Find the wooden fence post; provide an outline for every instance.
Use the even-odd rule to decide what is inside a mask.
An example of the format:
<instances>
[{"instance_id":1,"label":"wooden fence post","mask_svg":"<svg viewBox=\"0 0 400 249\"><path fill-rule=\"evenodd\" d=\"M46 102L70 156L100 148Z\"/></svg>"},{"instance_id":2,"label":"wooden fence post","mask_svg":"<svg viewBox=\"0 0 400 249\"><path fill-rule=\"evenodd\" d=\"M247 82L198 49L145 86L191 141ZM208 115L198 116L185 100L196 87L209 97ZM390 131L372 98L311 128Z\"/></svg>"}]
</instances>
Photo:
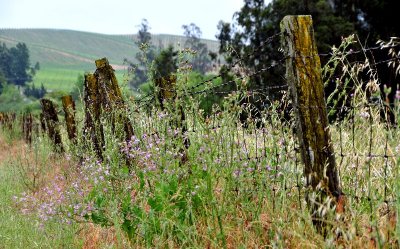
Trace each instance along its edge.
<instances>
[{"instance_id":1,"label":"wooden fence post","mask_svg":"<svg viewBox=\"0 0 400 249\"><path fill-rule=\"evenodd\" d=\"M85 115L84 136L91 140L93 146L98 158L103 159L104 136L103 129L102 125L100 121L101 108L100 97L99 91L98 82L94 74L88 74L90 73L85 74L84 89Z\"/></svg>"},{"instance_id":2,"label":"wooden fence post","mask_svg":"<svg viewBox=\"0 0 400 249\"><path fill-rule=\"evenodd\" d=\"M30 145L31 145L32 141L33 119L33 117L31 113L24 113L22 117L22 125L24 137L25 141Z\"/></svg>"},{"instance_id":3,"label":"wooden fence post","mask_svg":"<svg viewBox=\"0 0 400 249\"><path fill-rule=\"evenodd\" d=\"M111 117L111 124L114 130L116 123L121 123L124 125L125 139L129 141L134 134L133 128L129 120L124 101L113 69L106 58L103 58L95 61L96 66L95 77L97 78L100 96L101 98L101 103L105 112L109 112L113 115L114 111L118 115Z\"/></svg>"},{"instance_id":4,"label":"wooden fence post","mask_svg":"<svg viewBox=\"0 0 400 249\"><path fill-rule=\"evenodd\" d=\"M281 23L281 28L283 35L282 43L286 54L286 74L295 113L297 118L296 122L296 131L299 141L302 159L304 166L304 172L307 186L312 188L315 193L319 193L317 200L310 200L309 195L307 198L308 203L312 206L314 224L318 222L322 217L316 211L319 205L315 202L323 203L326 196L334 197L337 201L341 194L338 175L328 122L324 91L321 73L321 67L314 36L311 16L285 16Z\"/></svg>"},{"instance_id":5,"label":"wooden fence post","mask_svg":"<svg viewBox=\"0 0 400 249\"><path fill-rule=\"evenodd\" d=\"M65 115L65 119L67 127L67 131L69 139L74 143L76 142L76 132L75 113L75 104L73 100L71 95L66 95L68 96L63 96L62 99L63 108Z\"/></svg>"},{"instance_id":6,"label":"wooden fence post","mask_svg":"<svg viewBox=\"0 0 400 249\"><path fill-rule=\"evenodd\" d=\"M62 140L61 137L58 125L59 122L56 110L52 101L47 99L41 99L42 110L43 116L46 122L46 126L48 133L48 134L54 145L57 152L63 152Z\"/></svg>"}]
</instances>

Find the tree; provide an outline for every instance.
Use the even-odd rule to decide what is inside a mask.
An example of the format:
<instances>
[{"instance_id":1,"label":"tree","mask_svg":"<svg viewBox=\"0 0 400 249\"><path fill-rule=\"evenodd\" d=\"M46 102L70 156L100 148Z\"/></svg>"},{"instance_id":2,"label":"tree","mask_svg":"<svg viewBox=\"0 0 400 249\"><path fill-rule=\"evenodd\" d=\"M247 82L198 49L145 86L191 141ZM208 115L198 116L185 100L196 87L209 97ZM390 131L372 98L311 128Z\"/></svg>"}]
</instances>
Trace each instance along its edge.
<instances>
[{"instance_id":1,"label":"tree","mask_svg":"<svg viewBox=\"0 0 400 249\"><path fill-rule=\"evenodd\" d=\"M154 69L152 73L153 75L153 79L156 79L165 78L175 74L178 68L177 63L178 65L178 52L174 50L173 46L171 45L165 49L161 51L155 59L154 62Z\"/></svg>"},{"instance_id":2,"label":"tree","mask_svg":"<svg viewBox=\"0 0 400 249\"><path fill-rule=\"evenodd\" d=\"M194 52L194 56L191 62L193 70L204 74L210 69L211 59L206 43L202 43L200 39L202 34L200 28L193 23L190 24L181 26L184 30L184 35L186 36L185 47L190 49Z\"/></svg>"},{"instance_id":3,"label":"tree","mask_svg":"<svg viewBox=\"0 0 400 249\"><path fill-rule=\"evenodd\" d=\"M338 15L346 17L349 22L353 23L356 28L359 38L367 47L374 47L379 39L382 40L389 41L393 37L399 36L400 32L400 25L398 25L398 20L399 0L367 0L359 1L353 0L349 1L339 0L334 0L334 6ZM386 63L378 63L375 68L376 72L378 73L381 93L381 98L385 100L391 107L394 107L395 99L397 90L400 83L400 76L393 67L388 66ZM376 50L367 54L371 60L378 62L393 59L389 55L389 48ZM395 115L392 109L389 113L389 120L393 123L395 123ZM385 97L385 87L391 91ZM398 47L393 49L399 51Z\"/></svg>"},{"instance_id":4,"label":"tree","mask_svg":"<svg viewBox=\"0 0 400 249\"><path fill-rule=\"evenodd\" d=\"M32 78L36 70L30 67L29 51L25 43L18 43L16 46L9 49L4 43L0 47L0 69L4 74L8 82L12 83L16 85L23 86L28 82L32 81ZM36 66L39 66L38 62Z\"/></svg>"},{"instance_id":5,"label":"tree","mask_svg":"<svg viewBox=\"0 0 400 249\"><path fill-rule=\"evenodd\" d=\"M70 93L70 94L74 100L75 101L81 100L83 95L84 89L84 76L83 74L79 74L72 90Z\"/></svg>"},{"instance_id":6,"label":"tree","mask_svg":"<svg viewBox=\"0 0 400 249\"><path fill-rule=\"evenodd\" d=\"M32 86L28 86L24 89L24 93L26 96L30 96L38 99L43 98L47 92L47 91L43 85L43 83L42 83L40 88L36 88L34 84Z\"/></svg>"},{"instance_id":7,"label":"tree","mask_svg":"<svg viewBox=\"0 0 400 249\"><path fill-rule=\"evenodd\" d=\"M0 69L0 94L2 93L4 86L6 83L6 77L5 79L4 75Z\"/></svg>"},{"instance_id":8,"label":"tree","mask_svg":"<svg viewBox=\"0 0 400 249\"><path fill-rule=\"evenodd\" d=\"M155 47L151 44L151 33L149 32L150 28L148 21L144 18L139 26L139 30L137 36L137 41L135 43L140 50L135 56L137 63L134 63L125 58L125 61L129 66L129 70L133 72L133 77L130 82L130 85L136 88L141 84L148 80L149 67L148 62L153 61L156 55L156 51Z\"/></svg>"},{"instance_id":9,"label":"tree","mask_svg":"<svg viewBox=\"0 0 400 249\"><path fill-rule=\"evenodd\" d=\"M25 43L19 43L15 46L17 47L12 47L10 50L10 54L12 58L10 65L12 74L11 73L11 77L14 79L12 80L11 80L14 84L22 86L26 84L26 82L28 82L32 81L32 75L28 73L28 70L30 70L29 53L28 49Z\"/></svg>"},{"instance_id":10,"label":"tree","mask_svg":"<svg viewBox=\"0 0 400 249\"><path fill-rule=\"evenodd\" d=\"M277 67L270 70L264 70L272 64L280 62L283 56L278 50L280 39L272 39L271 41L267 40L280 32L280 22L285 15L312 15L315 28L315 34L318 46L320 52L328 52L332 43L333 44L341 41L341 37L351 33L354 29L353 25L340 16L336 16L333 8L327 0L275 0L268 5L265 5L264 0L245 0L244 5L239 12L234 13L233 24L222 22L219 23L218 27L220 31L217 37L220 42L220 51L225 55L227 63L234 63L239 60L249 74L254 73L250 80L250 87L267 87L273 85L283 84L281 78L284 73L282 67ZM278 98L280 94L276 91L266 91L269 97L274 98ZM231 68L224 67L223 71Z\"/></svg>"}]
</instances>

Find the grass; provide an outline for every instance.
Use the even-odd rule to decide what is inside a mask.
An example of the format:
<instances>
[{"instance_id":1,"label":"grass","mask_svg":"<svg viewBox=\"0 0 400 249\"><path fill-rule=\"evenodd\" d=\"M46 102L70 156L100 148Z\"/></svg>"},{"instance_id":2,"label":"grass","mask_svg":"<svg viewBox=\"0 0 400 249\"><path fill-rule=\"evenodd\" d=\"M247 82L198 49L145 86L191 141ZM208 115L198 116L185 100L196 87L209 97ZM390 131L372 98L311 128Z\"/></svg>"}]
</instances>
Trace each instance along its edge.
<instances>
[{"instance_id":1,"label":"grass","mask_svg":"<svg viewBox=\"0 0 400 249\"><path fill-rule=\"evenodd\" d=\"M99 233L109 237L108 241L97 243L104 245L138 248L178 248L182 247L205 248L254 248L267 246L281 248L322 248L343 247L363 248L367 245L395 247L398 240L396 229L398 203L390 201L386 207L385 198L396 201L398 176L397 171L399 157L391 158L384 176L385 158L375 158L370 160L365 156L355 156L337 157L343 189L346 194L346 212L336 214L335 207L328 208L326 219L332 222L326 239L317 232L311 221L310 212L306 204L304 182L300 157L295 151L295 139L290 132L291 128L276 117L270 117L264 131L257 128L254 123L245 128L233 122L237 117L228 111L219 111L207 120L199 112L187 113L190 144L189 150L185 150L177 133L169 128L176 116L154 110L149 114L144 111L131 113L136 138L125 147L117 142L118 135L113 135L111 126L104 125L106 148L104 152L105 162L96 162L91 151L83 152L87 141L81 139L76 147L67 147L68 155L86 158L82 164L72 160L68 167L55 167L59 173L54 173L38 191L42 203L48 204L57 202L57 196L45 194L44 186L54 190L59 186L65 186L64 193L69 193L67 202L61 208L62 216L47 217L51 220L65 219L68 212L73 212L72 222L92 222L109 228L94 227L85 230L84 235L95 240ZM360 155L368 155L369 139L365 139L365 132L370 126L370 120L360 115L361 111L356 113L354 134L349 120L332 125L331 129L336 152L340 151L340 146L348 155L354 150ZM374 154L382 154L386 151L389 156L395 155L398 144L399 130L385 131L385 124L379 122L379 110L371 111L374 118L373 137L377 141L373 147ZM122 147L133 158L134 167L129 170L120 151ZM52 181L54 174L65 177L62 183ZM53 162L57 165L66 164L62 157ZM187 153L187 161L182 165L182 153ZM70 205L81 205L78 211L71 210ZM58 236L57 226L51 236ZM386 186L389 190L386 197L383 191ZM387 137L389 150L384 148ZM122 132L122 125L114 128ZM35 208L28 203L27 208ZM81 190L84 195L77 195ZM17 213L14 208L9 211Z\"/></svg>"},{"instance_id":2,"label":"grass","mask_svg":"<svg viewBox=\"0 0 400 249\"><path fill-rule=\"evenodd\" d=\"M134 42L135 35L109 35L69 30L37 29L0 29L0 42L5 42L7 46L13 46L18 42L23 42L27 44L31 55L31 62L34 64L37 60L43 67L49 67L54 66L66 69L71 69L88 70L92 69L94 60L100 58L107 57L111 64L122 65L125 57L134 61L134 56L139 50ZM183 36L165 35L154 35L153 38L155 46L161 44L165 47L171 44L177 47L180 44L184 44L185 39ZM218 51L218 41L203 40L209 47L213 51Z\"/></svg>"},{"instance_id":3,"label":"grass","mask_svg":"<svg viewBox=\"0 0 400 249\"><path fill-rule=\"evenodd\" d=\"M352 112L330 124L330 129L342 188L345 194L336 204L328 197L318 204L318 216L326 225L323 233L312 223L310 203L320 202L319 190L312 191L306 184L296 138L293 132L295 123L278 111L284 99L270 103L259 117L251 116L251 110L240 104L242 99L248 97L248 91L235 91L223 98L221 106L214 105L211 112L206 114L200 107L202 95L187 95L186 75L177 75L177 97L173 101L165 100L163 111L153 100L138 104L132 99L126 99L123 110L102 111L98 124L83 133L86 114L78 110L78 140L76 144L67 141L65 126L60 126L66 152L62 154L50 156L52 148L48 140L39 135L40 146L33 150L44 160L29 160L26 153L7 162L7 166L18 170L9 171L3 180L20 179L13 184L23 181L25 193L15 188L4 191L8 195L18 194L16 204L8 200L5 205L6 215L30 218L53 229L49 236L59 236L65 222L91 224L73 238L78 239L84 237L83 246L89 243L108 248L339 248L394 248L399 246L400 237L398 214L400 209L399 194L400 130L384 122L381 115L384 105L370 105L365 89L357 81L351 98ZM135 136L126 138L125 120L130 120ZM104 144L98 144L102 154L93 149L95 136L104 138ZM73 247L75 240L67 236L65 247ZM6 133L5 137L10 141L16 140L14 133ZM239 123L240 114L247 114L248 120ZM22 216L17 210L28 212L31 216ZM394 113L399 117L399 100ZM13 227L5 216L5 226ZM358 75L342 76L356 80ZM204 96L214 91L205 89ZM182 109L185 113L184 123L181 114ZM99 242L99 235L107 239ZM378 84L371 78L370 85ZM360 65L351 65L353 71ZM26 239L7 235L18 240ZM182 130L182 121L187 131ZM98 136L101 129L104 136ZM51 170L46 166L50 161ZM40 243L47 245L46 239Z\"/></svg>"},{"instance_id":4,"label":"grass","mask_svg":"<svg viewBox=\"0 0 400 249\"><path fill-rule=\"evenodd\" d=\"M36 219L30 216L22 214L16 207L13 197L18 195L27 190L17 173L14 159L22 156L22 151L27 147L19 140L12 138L7 141L5 139L6 134L0 134L0 159L1 157L0 171L0 248L62 248L78 247L81 243L76 236L78 225L71 225L61 224L57 222L50 222L41 227Z\"/></svg>"},{"instance_id":5,"label":"grass","mask_svg":"<svg viewBox=\"0 0 400 249\"><path fill-rule=\"evenodd\" d=\"M33 85L34 83L36 87L40 87L42 83L47 90L54 91L59 91L69 93L74 87L79 75L84 75L85 71L77 69L68 69L52 67L43 67L38 71L33 80ZM124 75L127 72L123 70L117 70L116 75L118 82L122 83L124 80ZM92 72L95 70L89 70Z\"/></svg>"}]
</instances>

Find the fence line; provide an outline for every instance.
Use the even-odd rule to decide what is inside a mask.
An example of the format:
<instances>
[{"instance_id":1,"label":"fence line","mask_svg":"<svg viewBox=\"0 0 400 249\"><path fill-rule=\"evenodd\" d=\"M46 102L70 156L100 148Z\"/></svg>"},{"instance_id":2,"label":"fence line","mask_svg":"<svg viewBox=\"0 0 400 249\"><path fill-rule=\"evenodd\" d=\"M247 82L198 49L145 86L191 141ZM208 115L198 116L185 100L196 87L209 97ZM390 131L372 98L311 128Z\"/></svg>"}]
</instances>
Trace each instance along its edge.
<instances>
[{"instance_id":1,"label":"fence line","mask_svg":"<svg viewBox=\"0 0 400 249\"><path fill-rule=\"evenodd\" d=\"M134 129L132 134L119 140L127 142L130 137L147 136L175 140L180 139L180 134L191 141L190 147L185 149L198 156L202 147L213 144L218 144L213 149L216 156L212 159L219 161L238 182L253 179L253 184L241 189L233 187L232 192L245 191L251 193L259 188L272 193L274 210L278 204L288 198L295 198L300 209L305 206L305 198L312 191L319 191L309 186L301 165L301 146L291 130L297 128L298 117L293 117L295 112L302 108L316 113L322 110L335 110L341 117L329 126L331 130L333 151L327 151L323 145L312 153L323 153L326 157L335 157L340 181L341 192L348 198L356 202L368 202L370 215L374 212L373 208L382 204L393 205L398 195L393 191L395 176L393 172L398 166L399 157L398 152L391 150L400 139L398 128L390 125L385 119L374 119L379 113L387 111L387 104L383 102L377 103L349 103L343 106L332 106L324 104L303 103L293 104L293 100L281 100L273 104L264 93L269 90L278 90L289 96L292 82L286 78L283 83L254 89L239 89L237 82L245 80L282 65L284 61L299 59L298 55L286 56L262 69L220 84L203 89L197 89L223 76L221 74L197 83L181 92L180 98L184 119L179 119L184 125L175 125L174 103L170 103L165 110L151 109L158 98L156 93L150 93L139 99L135 99L129 108L129 103L117 104L111 112L126 114L130 117L113 116L130 123ZM239 101L230 103L232 108L220 107L211 111L209 115L201 115L189 102L188 97L196 97L208 94L235 94L243 96L256 95L262 96L260 102L269 104L255 107ZM0 114L0 123L5 127L14 122L16 116ZM288 33L281 32L268 38L267 44L276 38ZM377 50L377 47L350 52L353 54ZM237 90L218 91L225 86L234 86ZM230 65L230 69L235 68L243 60L241 59ZM172 92L177 90L159 87L160 90ZM92 118L93 110L88 110L87 116ZM94 100L92 96L85 105L90 105ZM82 121L77 121L77 127L83 127ZM155 146L160 150L165 149L156 143ZM374 63L387 63L388 59ZM319 56L329 56L333 54L319 54ZM99 136L96 131L90 136ZM310 60L313 56L302 56ZM228 148L233 151L227 154ZM161 117L164 112L167 117ZM101 115L107 115L104 111Z\"/></svg>"}]
</instances>

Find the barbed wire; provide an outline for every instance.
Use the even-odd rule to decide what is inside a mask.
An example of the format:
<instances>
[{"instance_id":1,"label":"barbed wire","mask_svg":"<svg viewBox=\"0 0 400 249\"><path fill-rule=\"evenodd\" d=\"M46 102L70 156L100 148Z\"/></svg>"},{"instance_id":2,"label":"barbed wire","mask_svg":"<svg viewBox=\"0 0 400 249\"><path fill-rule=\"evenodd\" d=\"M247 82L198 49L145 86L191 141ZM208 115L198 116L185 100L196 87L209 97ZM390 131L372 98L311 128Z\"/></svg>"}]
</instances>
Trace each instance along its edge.
<instances>
[{"instance_id":1,"label":"barbed wire","mask_svg":"<svg viewBox=\"0 0 400 249\"><path fill-rule=\"evenodd\" d=\"M363 48L359 50L352 50L352 49L348 51L340 51L340 54L351 55L355 54L364 53L377 50L381 50L389 48L393 48L400 47L400 44L395 44L397 45L385 46L378 46L367 48ZM319 53L318 55L322 57L337 55L339 54L337 53L330 52L328 53Z\"/></svg>"}]
</instances>

